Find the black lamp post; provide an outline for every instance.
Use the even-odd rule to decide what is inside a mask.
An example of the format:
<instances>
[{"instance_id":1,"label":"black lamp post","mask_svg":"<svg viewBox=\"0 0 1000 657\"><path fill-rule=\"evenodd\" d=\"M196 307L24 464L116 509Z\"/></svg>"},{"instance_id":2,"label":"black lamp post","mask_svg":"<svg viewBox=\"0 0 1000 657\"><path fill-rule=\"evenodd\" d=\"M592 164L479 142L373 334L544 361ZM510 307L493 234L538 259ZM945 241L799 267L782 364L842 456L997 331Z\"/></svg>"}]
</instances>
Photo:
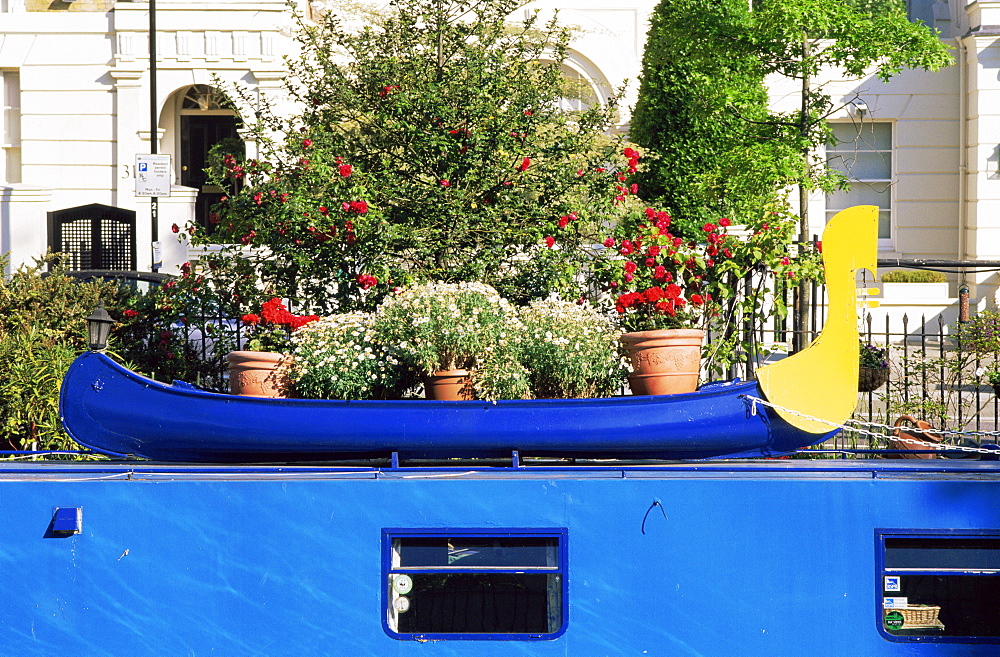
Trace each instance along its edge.
<instances>
[{"instance_id":1,"label":"black lamp post","mask_svg":"<svg viewBox=\"0 0 1000 657\"><path fill-rule=\"evenodd\" d=\"M93 351L103 351L107 346L111 326L115 323L103 306L103 300L87 319L89 348Z\"/></svg>"}]
</instances>

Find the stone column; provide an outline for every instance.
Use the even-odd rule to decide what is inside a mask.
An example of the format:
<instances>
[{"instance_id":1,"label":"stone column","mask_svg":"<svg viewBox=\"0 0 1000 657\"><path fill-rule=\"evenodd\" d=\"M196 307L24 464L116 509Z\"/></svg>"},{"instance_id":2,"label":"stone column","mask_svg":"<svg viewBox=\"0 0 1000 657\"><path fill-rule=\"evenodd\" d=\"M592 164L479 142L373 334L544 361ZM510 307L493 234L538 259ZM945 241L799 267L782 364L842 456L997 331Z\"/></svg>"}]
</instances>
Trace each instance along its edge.
<instances>
[{"instance_id":1,"label":"stone column","mask_svg":"<svg viewBox=\"0 0 1000 657\"><path fill-rule=\"evenodd\" d=\"M1000 83L996 73L1000 65L1000 1L974 1L965 8L969 19L970 31L962 38L966 55L963 65L968 88L961 90L966 100L967 141L964 147L968 166L964 181L966 193L967 226L965 238L968 259L1000 260L1000 172L997 167L997 154L1000 150ZM974 281L970 281L970 296L979 299L993 297L1000 286L1000 280L994 272L976 273Z\"/></svg>"},{"instance_id":2,"label":"stone column","mask_svg":"<svg viewBox=\"0 0 1000 657\"><path fill-rule=\"evenodd\" d=\"M171 197L159 198L159 217L160 239L162 247L163 267L159 270L163 273L180 275L180 265L190 260L188 253L188 242L178 240L178 234L172 233L172 225L176 224L179 228L184 229L195 214L195 206L198 193L198 189L177 185L171 185Z\"/></svg>"},{"instance_id":3,"label":"stone column","mask_svg":"<svg viewBox=\"0 0 1000 657\"><path fill-rule=\"evenodd\" d=\"M52 209L50 205L53 190L49 188L13 183L0 186L0 254L9 253L9 261L3 272L5 278L22 265L33 263L33 259L45 254L47 247L47 211Z\"/></svg>"}]
</instances>

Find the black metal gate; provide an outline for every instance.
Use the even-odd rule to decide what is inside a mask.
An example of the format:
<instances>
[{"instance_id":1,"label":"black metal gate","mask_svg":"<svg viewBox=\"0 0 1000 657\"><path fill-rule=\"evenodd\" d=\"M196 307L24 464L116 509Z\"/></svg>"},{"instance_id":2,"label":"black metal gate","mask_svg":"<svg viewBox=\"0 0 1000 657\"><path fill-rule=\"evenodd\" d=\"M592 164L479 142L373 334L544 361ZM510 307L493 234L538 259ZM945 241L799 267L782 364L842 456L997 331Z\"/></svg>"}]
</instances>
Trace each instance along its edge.
<instances>
[{"instance_id":1,"label":"black metal gate","mask_svg":"<svg viewBox=\"0 0 1000 657\"><path fill-rule=\"evenodd\" d=\"M66 266L70 270L101 270L130 271L136 269L136 211L98 204L81 206L48 212L48 242L50 251L67 254Z\"/></svg>"}]
</instances>

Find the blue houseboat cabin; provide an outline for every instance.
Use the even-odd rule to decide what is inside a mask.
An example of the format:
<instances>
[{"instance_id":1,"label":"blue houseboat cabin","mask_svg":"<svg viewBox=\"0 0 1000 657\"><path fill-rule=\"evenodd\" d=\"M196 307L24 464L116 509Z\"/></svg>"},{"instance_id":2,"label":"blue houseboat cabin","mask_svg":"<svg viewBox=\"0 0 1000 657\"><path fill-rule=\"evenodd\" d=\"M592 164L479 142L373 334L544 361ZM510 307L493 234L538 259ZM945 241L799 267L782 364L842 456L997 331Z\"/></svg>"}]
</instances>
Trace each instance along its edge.
<instances>
[{"instance_id":1,"label":"blue houseboat cabin","mask_svg":"<svg viewBox=\"0 0 1000 657\"><path fill-rule=\"evenodd\" d=\"M936 460L787 460L637 463L617 462L542 462L491 467L472 461L432 467L320 466L207 466L142 463L4 463L0 469L3 520L0 524L0 655L432 655L691 656L910 655L1000 655L1000 470L996 461Z\"/></svg>"}]
</instances>

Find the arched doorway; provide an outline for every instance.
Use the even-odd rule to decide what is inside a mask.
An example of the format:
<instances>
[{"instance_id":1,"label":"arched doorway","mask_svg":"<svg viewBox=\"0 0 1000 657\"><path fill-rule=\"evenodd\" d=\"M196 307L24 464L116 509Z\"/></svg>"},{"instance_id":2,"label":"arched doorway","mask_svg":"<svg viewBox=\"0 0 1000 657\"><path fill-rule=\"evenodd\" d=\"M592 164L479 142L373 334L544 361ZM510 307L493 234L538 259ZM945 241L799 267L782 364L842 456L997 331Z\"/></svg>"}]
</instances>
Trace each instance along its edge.
<instances>
[{"instance_id":1,"label":"arched doorway","mask_svg":"<svg viewBox=\"0 0 1000 657\"><path fill-rule=\"evenodd\" d=\"M212 227L207 221L211 206L218 202L223 194L223 189L209 184L205 171L209 164L209 151L215 145L227 140L239 141L237 129L239 119L233 110L224 107L222 94L210 85L195 84L185 90L179 106L180 146L180 184L198 189L195 214L196 221L208 230Z\"/></svg>"}]
</instances>

